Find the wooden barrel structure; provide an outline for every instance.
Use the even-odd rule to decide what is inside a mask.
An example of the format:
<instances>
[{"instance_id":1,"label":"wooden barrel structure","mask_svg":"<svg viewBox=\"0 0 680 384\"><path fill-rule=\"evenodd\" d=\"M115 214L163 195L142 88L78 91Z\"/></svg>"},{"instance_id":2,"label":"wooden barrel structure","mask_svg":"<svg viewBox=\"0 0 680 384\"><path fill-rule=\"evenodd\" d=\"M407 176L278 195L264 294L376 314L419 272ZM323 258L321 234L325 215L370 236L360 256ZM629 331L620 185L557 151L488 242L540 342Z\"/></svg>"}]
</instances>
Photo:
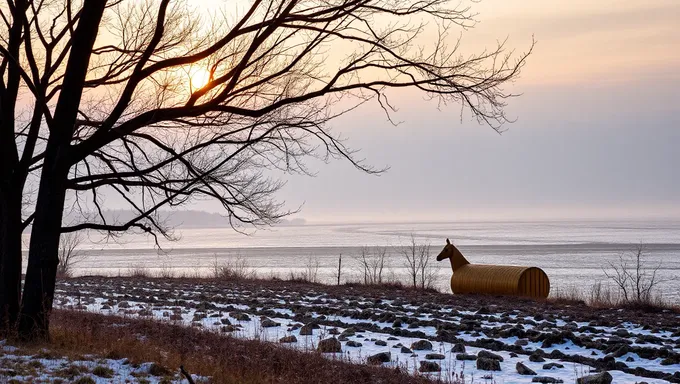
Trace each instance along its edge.
<instances>
[{"instance_id":1,"label":"wooden barrel structure","mask_svg":"<svg viewBox=\"0 0 680 384\"><path fill-rule=\"evenodd\" d=\"M451 279L451 288L453 293L460 294L472 293L521 296L541 298L546 298L550 291L550 283L547 274L539 268L534 267L470 264L455 246L453 246L447 238L447 244L436 260L450 259L453 271Z\"/></svg>"}]
</instances>

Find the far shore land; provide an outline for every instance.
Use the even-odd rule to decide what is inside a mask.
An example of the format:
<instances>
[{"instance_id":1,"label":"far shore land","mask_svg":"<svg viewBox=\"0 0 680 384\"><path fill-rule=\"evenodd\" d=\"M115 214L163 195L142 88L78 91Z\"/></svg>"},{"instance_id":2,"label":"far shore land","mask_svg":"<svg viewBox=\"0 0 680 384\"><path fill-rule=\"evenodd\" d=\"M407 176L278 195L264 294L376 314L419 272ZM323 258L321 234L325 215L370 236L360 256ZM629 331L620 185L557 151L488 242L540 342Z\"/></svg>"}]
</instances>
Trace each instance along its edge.
<instances>
[{"instance_id":1,"label":"far shore land","mask_svg":"<svg viewBox=\"0 0 680 384\"><path fill-rule=\"evenodd\" d=\"M405 287L401 285L326 285L299 280L228 278L223 279L150 277L141 275L129 277L88 276L60 280L56 291L52 344L44 346L72 363L90 353L112 364L121 364L118 359L126 359L135 367L148 367L151 362L163 367L164 378L180 381L180 364L201 382L285 382L300 383L333 382L394 382L497 383L558 382L573 383L584 376L611 375L613 382L680 383L680 309L669 306L613 306L563 298L536 300L524 298L452 294ZM130 368L132 382L163 382L161 377ZM82 369L75 377L94 375L93 370ZM20 346L28 356L38 347Z\"/></svg>"}]
</instances>

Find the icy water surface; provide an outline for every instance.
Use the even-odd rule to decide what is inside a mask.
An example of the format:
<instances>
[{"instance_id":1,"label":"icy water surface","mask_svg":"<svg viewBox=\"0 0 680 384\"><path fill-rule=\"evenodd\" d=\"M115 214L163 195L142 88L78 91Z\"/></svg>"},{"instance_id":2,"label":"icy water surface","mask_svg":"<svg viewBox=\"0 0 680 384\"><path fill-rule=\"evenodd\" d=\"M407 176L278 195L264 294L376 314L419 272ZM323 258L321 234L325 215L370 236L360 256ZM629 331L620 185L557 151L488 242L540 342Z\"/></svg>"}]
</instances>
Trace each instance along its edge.
<instances>
[{"instance_id":1,"label":"icy water surface","mask_svg":"<svg viewBox=\"0 0 680 384\"><path fill-rule=\"evenodd\" d=\"M408 244L412 234L418 243L430 243L432 260L443 246L445 238L450 238L473 263L528 265L542 267L551 278L553 292L574 287L585 288L599 281L607 281L602 268L618 261L619 255L631 253L640 242L645 245L645 260L649 268L658 268L657 277L665 281L659 286L665 298L675 300L680 298L680 221L565 221L561 222L500 222L369 224L283 226L242 235L229 228L181 229L175 232L181 238L175 242L162 242L164 253L155 249L153 239L145 236L131 235L105 243L97 234L90 234L82 252L87 258L77 266L77 274L124 274L137 267L146 268L152 272L169 271L174 273L209 274L215 262L222 263L238 258L262 276L277 275L284 278L318 264L318 278L326 283L334 281L339 255L343 257L342 281L358 280L360 276L355 258L364 246L387 248L388 261L384 273L385 277L406 280L401 247ZM445 290L450 276L450 266L445 262L435 264L438 271L437 286Z\"/></svg>"}]
</instances>

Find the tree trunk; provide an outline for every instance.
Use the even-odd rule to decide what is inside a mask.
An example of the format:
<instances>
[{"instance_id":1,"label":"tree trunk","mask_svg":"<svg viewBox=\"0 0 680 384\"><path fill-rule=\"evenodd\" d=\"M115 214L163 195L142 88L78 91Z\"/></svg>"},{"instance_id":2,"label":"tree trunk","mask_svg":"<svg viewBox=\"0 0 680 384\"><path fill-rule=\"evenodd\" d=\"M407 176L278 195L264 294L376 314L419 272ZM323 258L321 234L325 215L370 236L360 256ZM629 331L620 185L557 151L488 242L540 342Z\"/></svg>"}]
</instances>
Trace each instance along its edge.
<instances>
[{"instance_id":1,"label":"tree trunk","mask_svg":"<svg viewBox=\"0 0 680 384\"><path fill-rule=\"evenodd\" d=\"M32 231L29 253L29 257L19 322L19 336L23 339L30 340L49 339L49 316L53 305L58 259L58 250L68 173L73 161L70 155L72 137L92 51L106 3L106 0L89 0L84 2L77 28L74 32L68 61L65 71L61 90L54 114L55 126L51 127L44 158Z\"/></svg>"},{"instance_id":2,"label":"tree trunk","mask_svg":"<svg viewBox=\"0 0 680 384\"><path fill-rule=\"evenodd\" d=\"M22 255L21 244L22 225L21 210L21 193L14 190L3 189L0 193L0 335L14 328L19 314L20 300Z\"/></svg>"},{"instance_id":3,"label":"tree trunk","mask_svg":"<svg viewBox=\"0 0 680 384\"><path fill-rule=\"evenodd\" d=\"M49 340L49 317L52 307L55 289L60 233L66 190L66 181L69 168L60 150L59 146L51 141L48 146L42 173L30 242L29 257L25 282L19 326L19 336L26 340Z\"/></svg>"}]
</instances>

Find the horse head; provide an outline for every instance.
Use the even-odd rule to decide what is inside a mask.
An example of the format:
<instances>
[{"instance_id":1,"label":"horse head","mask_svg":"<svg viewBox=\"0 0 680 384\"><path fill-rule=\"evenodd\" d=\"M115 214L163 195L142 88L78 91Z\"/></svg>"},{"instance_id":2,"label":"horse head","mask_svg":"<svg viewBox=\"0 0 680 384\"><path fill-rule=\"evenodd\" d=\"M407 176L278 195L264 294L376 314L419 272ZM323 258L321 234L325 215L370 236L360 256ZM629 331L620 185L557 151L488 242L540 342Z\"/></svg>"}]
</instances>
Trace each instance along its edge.
<instances>
[{"instance_id":1,"label":"horse head","mask_svg":"<svg viewBox=\"0 0 680 384\"><path fill-rule=\"evenodd\" d=\"M451 263L452 268L454 271L461 267L465 265L470 264L465 258L462 254L447 238L445 247L443 249L437 257L437 261L441 261L445 259L449 259Z\"/></svg>"}]
</instances>

